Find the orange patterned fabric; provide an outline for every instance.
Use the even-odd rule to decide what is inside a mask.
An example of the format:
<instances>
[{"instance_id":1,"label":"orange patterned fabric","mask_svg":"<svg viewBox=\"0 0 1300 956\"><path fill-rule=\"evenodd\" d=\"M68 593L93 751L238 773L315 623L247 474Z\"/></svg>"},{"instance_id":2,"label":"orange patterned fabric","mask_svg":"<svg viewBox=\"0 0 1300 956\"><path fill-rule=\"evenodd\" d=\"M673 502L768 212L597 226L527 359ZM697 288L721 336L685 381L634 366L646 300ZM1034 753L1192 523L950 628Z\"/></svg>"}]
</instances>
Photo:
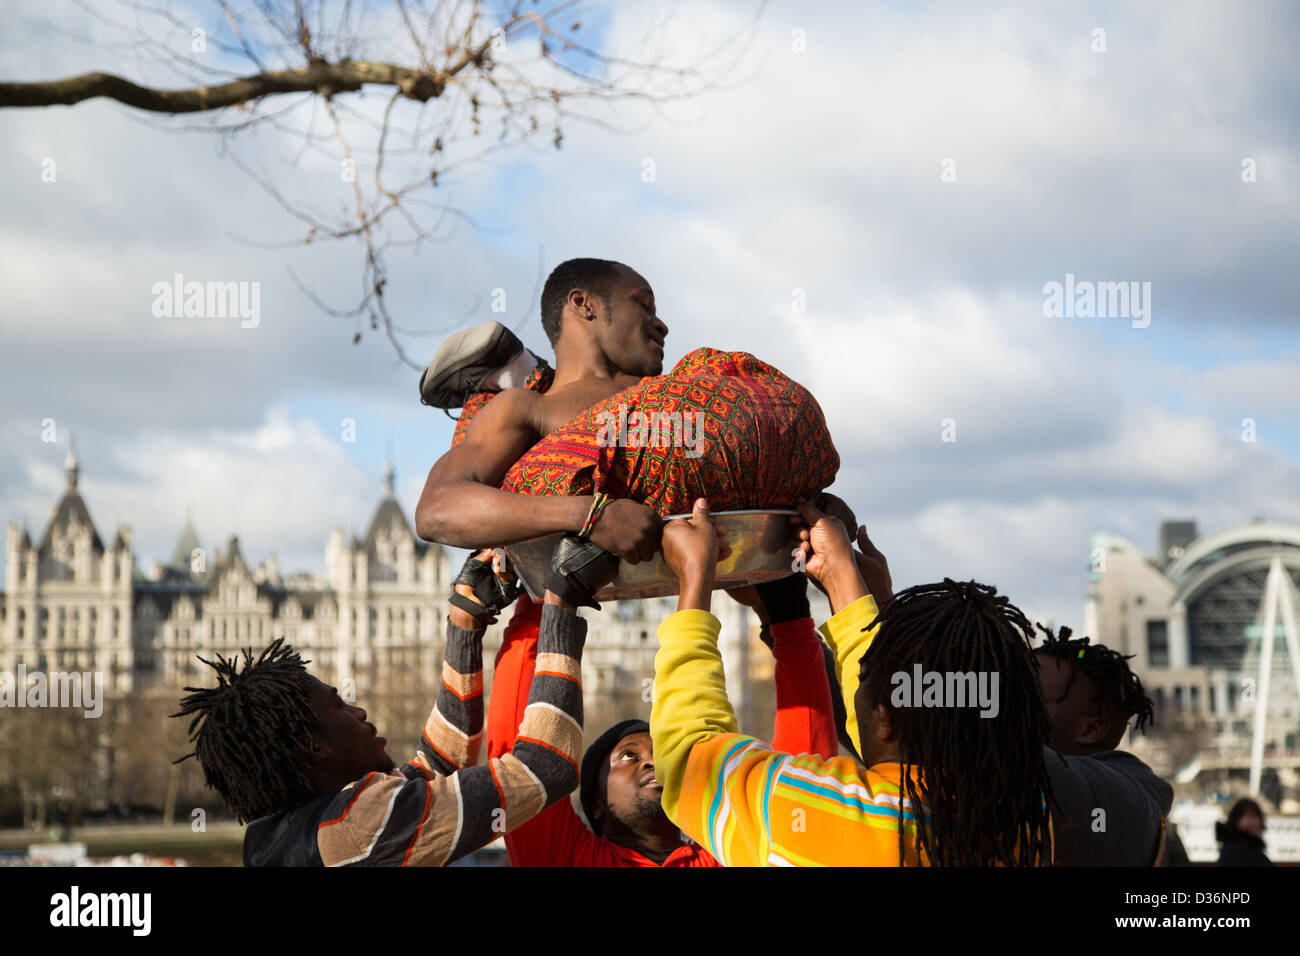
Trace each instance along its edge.
<instances>
[{"instance_id":1,"label":"orange patterned fabric","mask_svg":"<svg viewBox=\"0 0 1300 956\"><path fill-rule=\"evenodd\" d=\"M686 355L667 375L649 377L585 411L531 448L507 473L501 487L514 493L545 495L585 495L600 492L644 502L662 516L689 512L695 497L707 496L713 510L788 506L831 485L840 464L819 404L805 388L749 353L700 348Z\"/></svg>"}]
</instances>

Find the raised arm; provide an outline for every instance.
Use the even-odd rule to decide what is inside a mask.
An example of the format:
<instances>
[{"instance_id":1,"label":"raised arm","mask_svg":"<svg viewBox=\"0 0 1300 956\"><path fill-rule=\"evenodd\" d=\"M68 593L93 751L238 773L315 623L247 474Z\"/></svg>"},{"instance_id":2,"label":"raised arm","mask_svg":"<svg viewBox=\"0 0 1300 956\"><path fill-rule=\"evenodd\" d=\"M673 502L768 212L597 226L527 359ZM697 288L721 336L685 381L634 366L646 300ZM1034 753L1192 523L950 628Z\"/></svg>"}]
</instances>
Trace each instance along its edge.
<instances>
[{"instance_id":1,"label":"raised arm","mask_svg":"<svg viewBox=\"0 0 1300 956\"><path fill-rule=\"evenodd\" d=\"M445 775L477 763L482 736L484 712L482 689L482 637L486 627L495 622L496 608L484 606L471 585L465 582L467 571L483 570L489 576L493 573L490 567L484 568L478 559L484 555L471 555L454 584L448 613L446 642L439 688L434 708L421 736L416 757L401 769L405 776L413 776L412 771L428 777L433 773ZM526 682L521 692L526 696L529 687Z\"/></svg>"},{"instance_id":2,"label":"raised arm","mask_svg":"<svg viewBox=\"0 0 1300 956\"><path fill-rule=\"evenodd\" d=\"M501 646L496 659L487 720L487 751L489 758L499 757L508 752L525 717L529 687L536 671L538 632L541 607L525 599L519 604L505 629ZM505 843L513 866L573 866L608 865L611 861L601 842L579 819L569 799L559 801L506 835Z\"/></svg>"},{"instance_id":3,"label":"raised arm","mask_svg":"<svg viewBox=\"0 0 1300 956\"><path fill-rule=\"evenodd\" d=\"M726 691L722 661L717 645L720 623L708 609L715 557L709 553L702 535L692 538L686 521L673 521L664 532L664 555L680 582L679 610L662 623L658 632L660 647L655 659L655 682L650 726L656 760L656 777L663 785L662 806L669 819L725 866L762 865L772 862L773 826L767 796L786 763L799 759L776 752L756 739L741 735ZM692 522L702 516L698 504Z\"/></svg>"},{"instance_id":4,"label":"raised arm","mask_svg":"<svg viewBox=\"0 0 1300 956\"><path fill-rule=\"evenodd\" d=\"M579 530L592 501L591 497L524 496L502 491L497 487L511 466L541 437L531 418L537 395L515 388L501 393L474 418L464 440L446 453L432 466L415 512L416 532L421 538L456 547L475 548L505 545L555 532Z\"/></svg>"},{"instance_id":5,"label":"raised arm","mask_svg":"<svg viewBox=\"0 0 1300 956\"><path fill-rule=\"evenodd\" d=\"M587 625L572 611L555 603L543 608L538 645L539 672L532 681L528 707L511 751L480 766L469 767L444 776L370 774L336 795L316 833L318 846L325 865L445 865L483 846L567 796L577 786L582 734L581 656Z\"/></svg>"},{"instance_id":6,"label":"raised arm","mask_svg":"<svg viewBox=\"0 0 1300 956\"><path fill-rule=\"evenodd\" d=\"M835 673L846 716L846 734L860 753L861 745L855 700L860 680L859 663L876 634L874 623L878 613L877 594L882 602L892 598L892 583L885 558L871 543L863 526L858 529L857 538L861 551L853 551L844 524L805 502L798 506L807 526L800 532L807 574L826 592L834 615L819 628L835 658Z\"/></svg>"},{"instance_id":7,"label":"raised arm","mask_svg":"<svg viewBox=\"0 0 1300 956\"><path fill-rule=\"evenodd\" d=\"M663 807L670 819L725 865L767 865L896 863L899 840L881 821L898 812L899 789L844 757L825 761L811 755L792 756L740 734L727 696L717 638L720 624L708 609L715 557L707 553L707 538L689 526L709 517L699 502L690 521L671 522L664 533L664 556L681 583L680 609L660 626L651 726L658 777L664 786Z\"/></svg>"},{"instance_id":8,"label":"raised arm","mask_svg":"<svg viewBox=\"0 0 1300 956\"><path fill-rule=\"evenodd\" d=\"M420 738L415 756L409 765L427 779L434 774L447 775L477 763L482 736L484 714L482 691L482 642L485 626L475 626L478 622L471 618L463 621L470 627L460 627L449 618L446 629L447 635L439 688L435 703ZM402 769L405 776L413 775Z\"/></svg>"},{"instance_id":9,"label":"raised arm","mask_svg":"<svg viewBox=\"0 0 1300 956\"><path fill-rule=\"evenodd\" d=\"M705 801L682 796L689 777L709 773L711 769L700 758L704 751L724 741L735 741L735 749L723 753L723 767L734 757L747 752L770 752L760 742L739 736L737 722L726 693L721 656L716 645L720 624L708 610L684 608L665 620L658 630L660 647L655 660L655 683L650 724L656 762L656 777L663 786L662 806L668 818L724 865L757 864L757 847L729 857L722 843L707 825Z\"/></svg>"},{"instance_id":10,"label":"raised arm","mask_svg":"<svg viewBox=\"0 0 1300 956\"><path fill-rule=\"evenodd\" d=\"M777 710L772 742L774 750L793 754L810 753L829 759L837 756L838 746L834 712L821 641L810 617L772 625Z\"/></svg>"},{"instance_id":11,"label":"raised arm","mask_svg":"<svg viewBox=\"0 0 1300 956\"><path fill-rule=\"evenodd\" d=\"M687 609L670 616L660 627L651 728L656 758L656 774L664 785L663 806L669 818L724 866L799 865L897 865L899 841L895 822L901 800L909 833L915 827L915 816L897 784L843 757L825 761L813 755L796 756L775 751L756 739L735 733L735 719L725 692L721 658L717 650L718 620L706 611ZM908 862L916 862L915 853L909 851Z\"/></svg>"},{"instance_id":12,"label":"raised arm","mask_svg":"<svg viewBox=\"0 0 1300 956\"><path fill-rule=\"evenodd\" d=\"M736 717L727 696L721 656L716 644L721 624L711 612L711 593L719 551L718 538L704 499L696 501L691 518L669 522L663 537L663 557L679 580L678 611L661 624L658 634L660 645L655 662L655 682L650 726L656 760L656 778L663 784L662 805L667 817L726 866L762 863L758 841L765 824L737 805L729 816L733 836L739 827L740 841L728 840L707 822L706 803L689 781L733 766L734 759L746 755L761 759L772 752L764 743L739 735ZM705 755L725 746L720 765Z\"/></svg>"},{"instance_id":13,"label":"raised arm","mask_svg":"<svg viewBox=\"0 0 1300 956\"><path fill-rule=\"evenodd\" d=\"M758 616L762 625L760 637L773 652L777 710L771 745L776 750L795 754L814 753L829 759L838 753L835 713L822 642L813 625L807 594L807 579L802 573L789 576L752 587L729 591L732 597L752 608Z\"/></svg>"},{"instance_id":14,"label":"raised arm","mask_svg":"<svg viewBox=\"0 0 1300 956\"><path fill-rule=\"evenodd\" d=\"M663 806L668 818L725 866L791 865L897 865L900 842L896 823L901 805L905 832L913 835L918 819L897 780L860 766L848 758L823 759L809 754L798 756L775 751L761 742L735 732L736 721L726 694L717 642L719 621L705 610L687 608L669 617L660 627L651 726L656 758L656 774L664 785ZM906 850L905 862L918 863L915 850Z\"/></svg>"}]
</instances>

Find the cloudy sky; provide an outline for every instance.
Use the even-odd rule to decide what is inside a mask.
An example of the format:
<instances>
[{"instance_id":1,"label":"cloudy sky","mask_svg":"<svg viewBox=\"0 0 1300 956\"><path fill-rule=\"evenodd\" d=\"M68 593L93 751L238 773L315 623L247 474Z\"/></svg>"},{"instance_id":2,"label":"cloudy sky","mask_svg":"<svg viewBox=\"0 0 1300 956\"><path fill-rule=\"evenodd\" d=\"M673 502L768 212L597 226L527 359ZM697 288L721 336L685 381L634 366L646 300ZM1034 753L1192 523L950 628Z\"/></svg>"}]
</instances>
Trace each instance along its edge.
<instances>
[{"instance_id":1,"label":"cloudy sky","mask_svg":"<svg viewBox=\"0 0 1300 956\"><path fill-rule=\"evenodd\" d=\"M491 319L492 289L505 289L509 321L536 352L547 352L533 299L543 271L578 254L625 260L650 279L669 331L667 362L700 345L754 351L808 386L821 401L844 464L833 490L854 504L903 585L951 576L995 582L1034 616L1079 624L1091 533L1110 531L1153 553L1160 520L1193 517L1208 532L1263 517L1300 522L1300 160L1300 64L1293 52L1300 16L1288 3L816 4L775 1L763 8L757 34L718 89L656 111L630 104L605 124L568 124L562 148L519 149L464 168L438 187L475 219L392 264L390 301L411 355L427 361L446 327ZM0 513L39 536L62 486L68 432L75 432L85 498L103 536L131 523L139 562L168 558L188 509L207 546L236 534L251 561L277 552L282 570L320 570L330 528L362 531L379 497L386 448L392 445L399 497L410 513L431 462L447 447L452 423L417 402L417 377L383 336L317 310L289 275L340 305L356 290L360 272L356 246L264 247L300 233L210 136L97 100L69 108L0 112L0 362ZM102 46L111 37L72 5L16 0L0 38L0 78L40 80L100 68L142 78L131 55ZM672 12L659 48L686 63L744 27L756 4L696 2L676 5L607 4L588 13L586 40L613 51L631 49L653 16ZM155 318L152 286L179 273L188 279L260 282L261 321ZM241 142L239 156L328 210L349 200L329 159L295 160L300 141L265 130ZM1046 317L1044 285L1076 281L1151 283L1148 326L1122 316ZM375 93L357 104L373 115L387 100ZM43 420L56 421L57 441L42 442ZM342 419L356 421L356 442L343 441Z\"/></svg>"}]
</instances>

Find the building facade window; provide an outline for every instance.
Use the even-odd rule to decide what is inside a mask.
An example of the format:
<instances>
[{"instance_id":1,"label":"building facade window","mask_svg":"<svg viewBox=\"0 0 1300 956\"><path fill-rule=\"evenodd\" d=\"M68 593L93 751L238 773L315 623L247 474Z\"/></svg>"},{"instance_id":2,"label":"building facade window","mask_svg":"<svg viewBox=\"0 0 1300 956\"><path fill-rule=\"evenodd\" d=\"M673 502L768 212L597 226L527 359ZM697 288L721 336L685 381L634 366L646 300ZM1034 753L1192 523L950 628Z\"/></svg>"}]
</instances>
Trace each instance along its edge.
<instances>
[{"instance_id":1,"label":"building facade window","mask_svg":"<svg viewBox=\"0 0 1300 956\"><path fill-rule=\"evenodd\" d=\"M1148 658L1149 666L1156 667L1167 667L1169 663L1168 629L1166 620L1149 620L1146 625Z\"/></svg>"}]
</instances>

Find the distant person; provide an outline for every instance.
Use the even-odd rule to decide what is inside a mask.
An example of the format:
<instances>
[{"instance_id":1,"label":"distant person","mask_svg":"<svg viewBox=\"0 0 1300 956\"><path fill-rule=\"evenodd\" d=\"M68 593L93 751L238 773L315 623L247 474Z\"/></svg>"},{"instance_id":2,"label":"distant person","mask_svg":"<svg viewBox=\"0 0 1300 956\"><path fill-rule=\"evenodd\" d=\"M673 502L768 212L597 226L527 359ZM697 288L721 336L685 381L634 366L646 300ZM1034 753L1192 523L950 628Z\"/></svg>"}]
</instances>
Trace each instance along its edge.
<instances>
[{"instance_id":1,"label":"distant person","mask_svg":"<svg viewBox=\"0 0 1300 956\"><path fill-rule=\"evenodd\" d=\"M1132 719L1140 731L1153 719L1153 705L1128 663L1129 658L1086 637L1072 639L1070 629L1063 626L1057 634L1039 624L1047 639L1036 649L1042 693L1052 723L1045 757L1054 795L1053 832L1057 866L1148 866L1161 864L1168 838L1167 817L1173 801L1173 788L1133 754L1117 749Z\"/></svg>"},{"instance_id":2,"label":"distant person","mask_svg":"<svg viewBox=\"0 0 1300 956\"><path fill-rule=\"evenodd\" d=\"M1273 866L1265 852L1265 842L1262 835L1265 828L1263 809L1254 799L1242 798L1235 803L1229 813L1227 821L1216 824L1216 839L1223 845L1216 865L1226 867Z\"/></svg>"}]
</instances>

